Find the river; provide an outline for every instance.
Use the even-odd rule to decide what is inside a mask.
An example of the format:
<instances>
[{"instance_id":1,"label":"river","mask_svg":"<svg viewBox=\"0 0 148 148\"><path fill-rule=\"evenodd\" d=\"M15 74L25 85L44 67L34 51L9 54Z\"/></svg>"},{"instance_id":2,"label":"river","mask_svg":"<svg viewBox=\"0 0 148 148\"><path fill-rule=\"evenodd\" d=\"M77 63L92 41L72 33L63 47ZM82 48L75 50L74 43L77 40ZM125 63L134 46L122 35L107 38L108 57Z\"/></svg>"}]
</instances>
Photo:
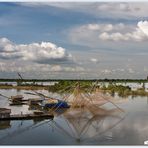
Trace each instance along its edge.
<instances>
[{"instance_id":1,"label":"river","mask_svg":"<svg viewBox=\"0 0 148 148\"><path fill-rule=\"evenodd\" d=\"M89 115L83 116L86 112L85 111L80 114L71 114L71 112L77 112L77 110L73 110L69 112L62 114L56 113L54 119L44 120L38 120L8 121L0 121L0 145L143 145L144 141L148 140L148 97L133 97L129 96L128 98L124 99L120 98L121 101L117 102L117 105L124 110L124 112L115 114L111 114L92 116ZM21 113L30 113L33 111L29 109L29 105L15 106L9 106L9 100L1 96L0 97L0 107L4 107L12 109L12 114ZM0 93L9 96L13 95L22 94L25 98L33 98L36 96L29 95L25 93L27 91L23 90L7 89L9 90L1 89ZM55 93L54 94L44 90L38 91L45 94L56 98L60 98L60 95ZM110 107L111 108L112 104L109 104L103 108L103 112L111 113Z\"/></svg>"}]
</instances>

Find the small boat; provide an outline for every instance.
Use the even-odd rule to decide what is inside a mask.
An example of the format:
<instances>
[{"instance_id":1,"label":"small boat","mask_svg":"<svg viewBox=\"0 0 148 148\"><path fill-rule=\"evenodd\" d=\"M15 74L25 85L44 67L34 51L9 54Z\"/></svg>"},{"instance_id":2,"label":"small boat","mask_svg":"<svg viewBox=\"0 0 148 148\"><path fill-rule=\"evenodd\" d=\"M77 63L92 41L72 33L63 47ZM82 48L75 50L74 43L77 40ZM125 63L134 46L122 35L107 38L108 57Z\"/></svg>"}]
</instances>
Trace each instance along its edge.
<instances>
[{"instance_id":1,"label":"small boat","mask_svg":"<svg viewBox=\"0 0 148 148\"><path fill-rule=\"evenodd\" d=\"M49 100L44 100L41 105L42 107L49 108L69 108L70 107L67 103L67 102L60 100L55 100L47 99Z\"/></svg>"}]
</instances>

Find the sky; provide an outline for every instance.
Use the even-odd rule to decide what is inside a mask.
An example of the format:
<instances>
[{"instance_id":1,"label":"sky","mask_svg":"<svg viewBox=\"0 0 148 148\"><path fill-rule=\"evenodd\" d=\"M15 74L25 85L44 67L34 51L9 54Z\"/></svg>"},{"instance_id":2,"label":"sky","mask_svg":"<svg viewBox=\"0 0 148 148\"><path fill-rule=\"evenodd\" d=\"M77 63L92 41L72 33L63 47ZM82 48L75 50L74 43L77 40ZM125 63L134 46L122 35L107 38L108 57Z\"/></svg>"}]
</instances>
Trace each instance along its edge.
<instances>
[{"instance_id":1,"label":"sky","mask_svg":"<svg viewBox=\"0 0 148 148\"><path fill-rule=\"evenodd\" d=\"M16 3L8 2L7 3L1 2L0 5L0 78L18 78L17 72L21 73L24 78L56 79L106 79L104 78L113 79L126 79L128 78L133 79L146 78L148 74L148 15L147 11L148 7L148 2L115 2L117 3L109 2L70 2L72 3L64 2L21 2Z\"/></svg>"}]
</instances>

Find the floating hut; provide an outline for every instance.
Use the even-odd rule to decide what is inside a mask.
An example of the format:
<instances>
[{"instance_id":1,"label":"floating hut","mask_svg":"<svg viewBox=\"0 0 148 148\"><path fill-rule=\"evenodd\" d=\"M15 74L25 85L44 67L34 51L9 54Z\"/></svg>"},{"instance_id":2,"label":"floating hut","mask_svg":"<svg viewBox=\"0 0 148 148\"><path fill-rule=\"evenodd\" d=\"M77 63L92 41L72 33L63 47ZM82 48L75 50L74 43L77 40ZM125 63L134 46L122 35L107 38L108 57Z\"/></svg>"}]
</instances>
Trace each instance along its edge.
<instances>
[{"instance_id":1,"label":"floating hut","mask_svg":"<svg viewBox=\"0 0 148 148\"><path fill-rule=\"evenodd\" d=\"M27 104L23 101L27 101L22 99L25 98L21 95L17 95L15 96L11 96L10 102L11 101L10 105L22 105Z\"/></svg>"},{"instance_id":2,"label":"floating hut","mask_svg":"<svg viewBox=\"0 0 148 148\"><path fill-rule=\"evenodd\" d=\"M38 105L40 104L37 104L33 105L29 105L29 106L28 110L42 110L42 106Z\"/></svg>"},{"instance_id":3,"label":"floating hut","mask_svg":"<svg viewBox=\"0 0 148 148\"><path fill-rule=\"evenodd\" d=\"M4 108L0 108L0 118L3 118L10 117L11 109Z\"/></svg>"},{"instance_id":4,"label":"floating hut","mask_svg":"<svg viewBox=\"0 0 148 148\"><path fill-rule=\"evenodd\" d=\"M37 98L30 98L28 102L29 105L37 105L43 101L43 99Z\"/></svg>"},{"instance_id":5,"label":"floating hut","mask_svg":"<svg viewBox=\"0 0 148 148\"><path fill-rule=\"evenodd\" d=\"M16 102L22 101L23 98L25 98L21 95L17 95L15 96L11 96L11 101Z\"/></svg>"}]
</instances>

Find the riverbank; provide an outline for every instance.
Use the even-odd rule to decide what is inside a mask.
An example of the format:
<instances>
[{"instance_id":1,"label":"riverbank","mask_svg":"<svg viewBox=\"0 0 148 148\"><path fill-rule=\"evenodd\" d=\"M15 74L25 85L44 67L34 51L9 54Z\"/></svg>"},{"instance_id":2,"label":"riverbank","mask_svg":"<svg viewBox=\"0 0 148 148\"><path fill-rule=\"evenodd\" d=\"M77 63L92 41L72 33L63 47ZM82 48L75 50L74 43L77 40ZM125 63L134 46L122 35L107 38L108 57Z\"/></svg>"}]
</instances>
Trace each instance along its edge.
<instances>
[{"instance_id":1,"label":"riverbank","mask_svg":"<svg viewBox=\"0 0 148 148\"><path fill-rule=\"evenodd\" d=\"M23 90L39 90L44 89L45 90L49 90L49 86L36 86L38 85L34 86L32 85L26 86L28 85L24 86L26 85L21 86L20 84L20 86L6 85L0 85L0 89L16 89L20 90L18 89Z\"/></svg>"},{"instance_id":2,"label":"riverbank","mask_svg":"<svg viewBox=\"0 0 148 148\"><path fill-rule=\"evenodd\" d=\"M102 82L87 80L83 80L78 81L74 80L63 80L61 81L57 81L52 85L46 85L42 83L42 85L34 82L29 83L22 81L14 85L7 83L1 83L0 85L0 89L8 89L27 90L46 90L50 92L54 92L61 93L69 92L73 91L73 88L77 85L79 84L82 91L90 92L91 93L96 90L93 89L96 88L100 91L105 92L103 93L108 93L112 96L114 96L116 92L118 95L123 97L130 96L148 96L148 92L146 91L145 86L146 82L131 82L139 85L141 86L135 90L133 90L130 86L126 86L124 85L130 82L128 82L123 82L119 84L119 82L108 82L104 81Z\"/></svg>"}]
</instances>

